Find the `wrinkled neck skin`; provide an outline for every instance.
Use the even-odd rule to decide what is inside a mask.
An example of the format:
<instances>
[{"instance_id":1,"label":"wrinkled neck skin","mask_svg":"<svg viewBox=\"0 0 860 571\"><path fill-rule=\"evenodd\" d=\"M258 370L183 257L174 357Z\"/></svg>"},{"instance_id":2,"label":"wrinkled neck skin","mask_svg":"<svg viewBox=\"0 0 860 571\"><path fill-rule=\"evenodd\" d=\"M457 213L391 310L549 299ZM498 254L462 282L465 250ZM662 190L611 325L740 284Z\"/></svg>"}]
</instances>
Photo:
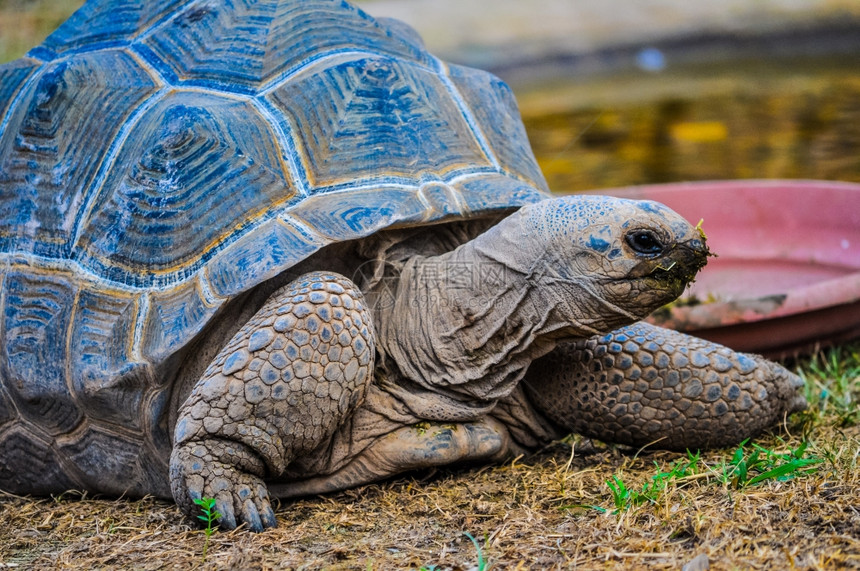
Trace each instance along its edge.
<instances>
[{"instance_id":1,"label":"wrinkled neck skin","mask_svg":"<svg viewBox=\"0 0 860 571\"><path fill-rule=\"evenodd\" d=\"M384 367L389 368L389 377L402 377L397 387L387 387L413 409L425 406L428 392L445 401L446 415L459 406L462 410L458 417L476 417L490 410L498 400L511 394L532 361L552 350L560 339L580 339L604 332L641 318L605 300L594 277L600 274L600 257L584 252L574 260L558 261L535 241L522 239L527 231L518 212L474 239L449 252L433 257L415 256L406 261L398 278L390 305L378 307L375 315Z\"/></svg>"}]
</instances>

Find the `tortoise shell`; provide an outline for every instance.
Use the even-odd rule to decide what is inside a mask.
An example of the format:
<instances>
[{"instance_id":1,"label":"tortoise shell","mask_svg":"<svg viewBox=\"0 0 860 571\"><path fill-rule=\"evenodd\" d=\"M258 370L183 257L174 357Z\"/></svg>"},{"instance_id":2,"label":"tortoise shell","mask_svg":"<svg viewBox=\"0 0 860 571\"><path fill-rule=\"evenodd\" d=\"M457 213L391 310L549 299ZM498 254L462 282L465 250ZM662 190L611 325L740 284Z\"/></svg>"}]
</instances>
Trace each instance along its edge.
<instances>
[{"instance_id":1,"label":"tortoise shell","mask_svg":"<svg viewBox=\"0 0 860 571\"><path fill-rule=\"evenodd\" d=\"M14 454L40 454L54 448L86 474L88 458L113 458L119 474L124 462L138 462L134 439L151 441L163 416L170 376L158 374L168 360L201 332L223 304L334 242L359 239L385 228L467 217L544 199L548 190L531 152L512 94L500 80L484 72L441 62L425 50L415 34L401 25L385 25L341 0L314 0L234 2L206 0L91 0L25 58L0 66L0 255L3 261L0 414L0 454L16 465Z\"/></svg>"}]
</instances>

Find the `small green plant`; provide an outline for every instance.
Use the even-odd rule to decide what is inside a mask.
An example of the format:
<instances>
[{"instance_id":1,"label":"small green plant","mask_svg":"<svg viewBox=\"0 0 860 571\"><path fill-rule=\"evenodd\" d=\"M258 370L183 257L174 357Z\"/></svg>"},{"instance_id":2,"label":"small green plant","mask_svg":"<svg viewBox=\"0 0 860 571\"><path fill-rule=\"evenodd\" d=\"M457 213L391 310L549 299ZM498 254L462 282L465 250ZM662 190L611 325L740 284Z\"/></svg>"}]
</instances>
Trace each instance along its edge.
<instances>
[{"instance_id":1,"label":"small green plant","mask_svg":"<svg viewBox=\"0 0 860 571\"><path fill-rule=\"evenodd\" d=\"M206 524L204 531L206 537L203 548L202 559L205 563L210 537L214 532L217 521L222 515L215 509L216 501L214 498L201 498L193 500L200 508L203 515L196 516Z\"/></svg>"},{"instance_id":2,"label":"small green plant","mask_svg":"<svg viewBox=\"0 0 860 571\"><path fill-rule=\"evenodd\" d=\"M814 473L817 469L812 466L824 461L820 458L803 458L808 446L808 442L804 442L795 449L791 449L786 453L780 454L756 444L752 445L751 451L746 448L748 440L744 440L735 451L730 461L721 465L720 479L724 485L731 485L736 489L752 486L770 479L781 481L790 479L802 474Z\"/></svg>"},{"instance_id":3,"label":"small green plant","mask_svg":"<svg viewBox=\"0 0 860 571\"><path fill-rule=\"evenodd\" d=\"M606 481L606 485L610 490L615 508L612 512L616 514L633 506L649 503L656 503L658 499L666 490L670 482L677 482L685 477L695 474L697 466L701 460L699 452L693 453L688 450L686 459L679 459L672 463L667 471L660 471L660 466L655 462L658 472L647 482L643 485L641 491L628 488L618 475L613 475L611 479Z\"/></svg>"},{"instance_id":4,"label":"small green plant","mask_svg":"<svg viewBox=\"0 0 860 571\"><path fill-rule=\"evenodd\" d=\"M619 475L614 475L605 482L610 491L614 506L613 513L617 515L633 507L647 503L657 504L658 499L666 493L670 483L676 487L685 485L685 480L703 480L710 482L718 481L724 485L739 489L755 485L768 480L782 481L813 473L819 469L815 466L825 460L815 457L805 457L809 442L804 442L797 447L784 453L778 453L756 444L749 446L747 439L737 447L730 460L721 462L715 467L703 466L699 452L687 452L687 457L674 461L667 470L662 470L656 462L657 472L639 489L630 488ZM592 507L590 506L567 506L571 507Z\"/></svg>"},{"instance_id":5,"label":"small green plant","mask_svg":"<svg viewBox=\"0 0 860 571\"><path fill-rule=\"evenodd\" d=\"M677 460L671 464L669 470L663 472L659 472L652 477L650 484L646 484L646 489L654 498L665 490L669 482L677 481L697 473L697 467L701 460L700 451L693 453L688 450L686 459L682 458ZM659 470L659 466L655 460L654 464Z\"/></svg>"},{"instance_id":6,"label":"small green plant","mask_svg":"<svg viewBox=\"0 0 860 571\"><path fill-rule=\"evenodd\" d=\"M606 485L610 490L615 508L613 513L617 514L626 509L641 502L640 499L640 494L628 488L624 482L620 479L618 475L613 475L611 479L606 481Z\"/></svg>"}]
</instances>

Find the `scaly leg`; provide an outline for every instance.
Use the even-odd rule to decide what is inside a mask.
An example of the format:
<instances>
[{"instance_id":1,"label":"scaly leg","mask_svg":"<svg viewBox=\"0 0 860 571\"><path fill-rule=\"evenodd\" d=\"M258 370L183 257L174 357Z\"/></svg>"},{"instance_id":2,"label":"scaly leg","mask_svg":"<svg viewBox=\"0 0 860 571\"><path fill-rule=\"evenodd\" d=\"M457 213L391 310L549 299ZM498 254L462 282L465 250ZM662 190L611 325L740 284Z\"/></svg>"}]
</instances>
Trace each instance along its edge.
<instances>
[{"instance_id":1,"label":"scaly leg","mask_svg":"<svg viewBox=\"0 0 860 571\"><path fill-rule=\"evenodd\" d=\"M221 526L229 529L245 522L253 532L277 525L264 480L279 476L294 457L313 450L331 435L340 422L360 404L372 379L374 346L370 316L359 289L346 278L334 274L312 273L304 276L274 293L260 310L219 353L182 406L175 430L175 442L170 464L171 487L177 504L189 516L198 511L193 500L205 497L215 498Z\"/></svg>"},{"instance_id":2,"label":"scaly leg","mask_svg":"<svg viewBox=\"0 0 860 571\"><path fill-rule=\"evenodd\" d=\"M758 433L777 422L786 414L804 409L807 401L798 393L803 381L783 367L759 356L736 352L726 347L674 331L642 323L637 323L606 335L564 344L531 365L522 383L533 405L549 419L567 430L609 442L640 446L652 444L656 447L681 450L732 445Z\"/></svg>"},{"instance_id":3,"label":"scaly leg","mask_svg":"<svg viewBox=\"0 0 860 571\"><path fill-rule=\"evenodd\" d=\"M461 463L475 463L500 461L511 455L512 445L506 427L491 417L471 422L444 423L428 422L399 428L375 441L339 470L331 474L301 480L273 483L271 489L276 496L282 498L325 493L363 485L395 476L413 470L427 471L436 467L455 465Z\"/></svg>"}]
</instances>

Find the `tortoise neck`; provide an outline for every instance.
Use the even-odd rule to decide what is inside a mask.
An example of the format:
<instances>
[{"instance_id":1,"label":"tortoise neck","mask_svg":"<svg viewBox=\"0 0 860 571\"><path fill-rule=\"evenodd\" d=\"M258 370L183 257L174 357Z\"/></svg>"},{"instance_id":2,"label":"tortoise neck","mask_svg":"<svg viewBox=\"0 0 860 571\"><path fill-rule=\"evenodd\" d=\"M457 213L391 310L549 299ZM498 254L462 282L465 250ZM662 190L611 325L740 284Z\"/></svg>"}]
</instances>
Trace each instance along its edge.
<instances>
[{"instance_id":1,"label":"tortoise neck","mask_svg":"<svg viewBox=\"0 0 860 571\"><path fill-rule=\"evenodd\" d=\"M545 270L553 265L540 261L545 254L528 236L524 236L516 213L478 237L449 252L433 257L415 256L404 264L393 297L387 307L376 311L381 350L388 361L393 361L402 375L428 389L463 399L493 401L508 395L522 378L531 361L551 351L559 338L584 337L607 330L606 324L580 320L577 314L580 304L573 301L583 299L582 283L554 278Z\"/></svg>"}]
</instances>

